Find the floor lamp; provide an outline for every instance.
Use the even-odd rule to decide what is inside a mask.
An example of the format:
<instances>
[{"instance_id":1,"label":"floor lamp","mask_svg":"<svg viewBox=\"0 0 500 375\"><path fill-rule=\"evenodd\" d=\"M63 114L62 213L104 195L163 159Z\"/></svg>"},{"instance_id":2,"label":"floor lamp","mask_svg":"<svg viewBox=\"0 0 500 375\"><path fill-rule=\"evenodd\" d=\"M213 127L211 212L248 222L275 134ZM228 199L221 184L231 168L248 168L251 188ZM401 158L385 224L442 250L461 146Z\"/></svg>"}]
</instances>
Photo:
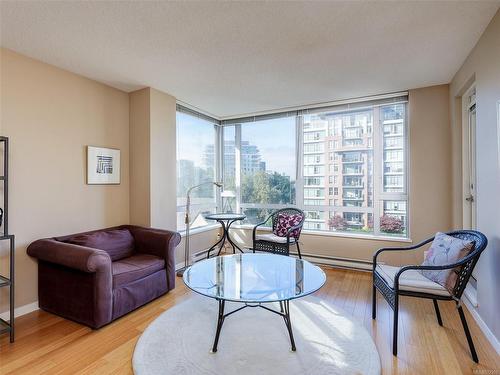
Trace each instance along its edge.
<instances>
[{"instance_id":1,"label":"floor lamp","mask_svg":"<svg viewBox=\"0 0 500 375\"><path fill-rule=\"evenodd\" d=\"M182 277L185 271L189 266L189 248L190 214L190 195L193 190L202 186L212 184L220 188L223 186L221 182L216 182L209 181L193 186L187 190L186 202L185 223L186 227L185 232L185 248L184 267L183 267L177 271L177 276Z\"/></svg>"}]
</instances>

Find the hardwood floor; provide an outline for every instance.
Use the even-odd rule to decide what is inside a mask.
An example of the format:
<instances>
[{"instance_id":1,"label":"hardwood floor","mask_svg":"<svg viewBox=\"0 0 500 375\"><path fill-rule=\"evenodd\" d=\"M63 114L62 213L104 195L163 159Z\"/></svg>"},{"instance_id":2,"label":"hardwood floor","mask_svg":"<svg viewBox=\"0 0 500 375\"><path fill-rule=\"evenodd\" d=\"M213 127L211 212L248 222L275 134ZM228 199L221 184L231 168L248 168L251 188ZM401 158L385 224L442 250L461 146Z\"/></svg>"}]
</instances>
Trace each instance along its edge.
<instances>
[{"instance_id":1,"label":"hardwood floor","mask_svg":"<svg viewBox=\"0 0 500 375\"><path fill-rule=\"evenodd\" d=\"M500 358L486 339L469 313L466 314L481 364L477 365L471 359L465 336L453 302L440 303L444 327L438 325L431 302L403 297L400 304L400 319L399 354L397 358L391 353L392 312L382 297L378 296L378 312L376 322L371 319L371 273L324 268L327 274L327 284L315 294L333 302L362 323L371 334L379 351L384 374L500 374ZM192 293L179 280L175 290L136 311L97 331L42 311L33 312L17 319L17 335L15 344L9 344L7 334L0 338L0 374L132 374L131 359L136 341L144 330L158 315L178 303L190 297Z\"/></svg>"}]
</instances>

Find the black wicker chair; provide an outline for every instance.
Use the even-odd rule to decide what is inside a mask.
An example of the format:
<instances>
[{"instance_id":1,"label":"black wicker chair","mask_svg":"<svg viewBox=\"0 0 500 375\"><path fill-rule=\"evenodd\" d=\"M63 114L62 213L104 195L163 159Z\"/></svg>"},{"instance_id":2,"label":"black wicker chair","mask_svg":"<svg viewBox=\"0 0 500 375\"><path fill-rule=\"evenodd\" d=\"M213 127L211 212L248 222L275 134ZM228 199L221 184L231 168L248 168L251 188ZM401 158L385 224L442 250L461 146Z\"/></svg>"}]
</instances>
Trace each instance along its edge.
<instances>
[{"instance_id":1,"label":"black wicker chair","mask_svg":"<svg viewBox=\"0 0 500 375\"><path fill-rule=\"evenodd\" d=\"M376 290L378 290L386 300L394 312L393 329L393 355L397 355L398 314L399 304L399 296L407 296L432 299L439 326L443 325L437 300L455 301L457 308L474 362L478 363L478 358L461 304L460 300L474 268L482 252L487 247L487 238L480 232L469 230L461 230L447 233L448 235L465 240L474 242L472 250L468 255L459 261L452 264L441 266L423 266L411 265L398 268L393 277L388 277L393 280L393 286L387 281L387 273L384 274L383 266L377 265L377 258L379 254L385 251L398 251L415 250L433 241L433 237L413 246L405 247L383 248L378 250L373 257L373 284L372 307L372 318L376 319ZM424 292L400 285L400 279L403 273L410 270L444 270L459 267L457 280L451 295L443 287L443 290L429 291Z\"/></svg>"},{"instance_id":2,"label":"black wicker chair","mask_svg":"<svg viewBox=\"0 0 500 375\"><path fill-rule=\"evenodd\" d=\"M292 232L297 229L301 229L305 219L305 215L303 211L295 208L286 208L275 211L262 222L257 224L253 229L253 252L260 251L269 252L282 255L289 255L289 250L291 245L296 245L299 258L301 258L301 255L299 243L299 236L295 237L291 236ZM299 224L288 228L287 235L286 237L279 237L272 234L267 235L256 235L257 228L267 223L271 220L273 232L276 228L278 223L278 214L295 215L300 215L302 219Z\"/></svg>"}]
</instances>

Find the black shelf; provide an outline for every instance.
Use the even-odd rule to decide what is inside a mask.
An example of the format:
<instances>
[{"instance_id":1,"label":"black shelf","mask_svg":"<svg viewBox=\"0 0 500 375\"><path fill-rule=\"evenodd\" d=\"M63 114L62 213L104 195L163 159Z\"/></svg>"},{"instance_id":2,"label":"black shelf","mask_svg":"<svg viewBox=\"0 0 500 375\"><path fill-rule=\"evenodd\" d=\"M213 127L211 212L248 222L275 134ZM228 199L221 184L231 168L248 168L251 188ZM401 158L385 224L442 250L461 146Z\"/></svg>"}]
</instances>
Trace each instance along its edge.
<instances>
[{"instance_id":1,"label":"black shelf","mask_svg":"<svg viewBox=\"0 0 500 375\"><path fill-rule=\"evenodd\" d=\"M11 332L13 332L10 323L6 321L1 318L0 319L0 334Z\"/></svg>"},{"instance_id":2,"label":"black shelf","mask_svg":"<svg viewBox=\"0 0 500 375\"><path fill-rule=\"evenodd\" d=\"M9 165L8 161L9 155L9 141L8 137L0 136L0 145L3 146L3 155L0 153L3 157L3 175L0 175L0 181L3 181L3 205L0 206L3 210L3 234L0 234L0 240L8 240L10 245L9 258L10 262L9 269L9 276L0 275L0 287L9 287L9 321L0 318L0 334L9 333L10 337L10 343L14 342L14 325L15 321L14 316L14 296L15 274L14 259L15 261L15 240L14 235L9 234L8 221L9 216L8 197L8 179Z\"/></svg>"},{"instance_id":3,"label":"black shelf","mask_svg":"<svg viewBox=\"0 0 500 375\"><path fill-rule=\"evenodd\" d=\"M11 283L10 279L0 275L0 287L9 286Z\"/></svg>"}]
</instances>

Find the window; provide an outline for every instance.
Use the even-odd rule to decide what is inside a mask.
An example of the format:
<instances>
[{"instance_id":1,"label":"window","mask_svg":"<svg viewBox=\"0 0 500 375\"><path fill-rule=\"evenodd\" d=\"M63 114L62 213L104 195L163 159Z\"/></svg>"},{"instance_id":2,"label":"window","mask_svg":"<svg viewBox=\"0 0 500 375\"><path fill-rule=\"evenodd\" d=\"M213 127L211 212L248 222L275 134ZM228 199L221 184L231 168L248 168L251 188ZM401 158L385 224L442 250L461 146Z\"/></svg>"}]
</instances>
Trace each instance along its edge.
<instances>
[{"instance_id":1,"label":"window","mask_svg":"<svg viewBox=\"0 0 500 375\"><path fill-rule=\"evenodd\" d=\"M349 233L360 233L403 237L407 237L406 184L406 103L374 106L369 109L353 110L342 113L334 112L305 115L302 119L305 127L320 120L329 122L329 136L336 139L325 138L325 148L338 155L338 161L330 156L325 166L328 173L328 184L333 185L340 181L340 187L328 186L328 199L325 199L322 206L315 209L319 212L329 212L319 230ZM312 212L313 208L304 200L304 208ZM341 201L329 198L332 194L336 197L341 197ZM377 189L373 188L378 183Z\"/></svg>"},{"instance_id":2,"label":"window","mask_svg":"<svg viewBox=\"0 0 500 375\"><path fill-rule=\"evenodd\" d=\"M303 110L220 122L221 128L206 119L193 119L198 130L193 134L178 133L181 138L188 137L183 151L182 142L178 140L178 153L184 152L184 157L179 157L178 164L191 161L191 168L179 168L180 180L185 180L191 169L191 175L215 176L218 172L224 181L224 190L235 190L234 210L247 214L247 223L257 223L273 210L286 206L294 206L308 212L304 228L319 231L385 236L404 237L408 236L407 145L407 95L364 102L338 106L333 106L328 109L308 108ZM203 192L204 211L215 208L214 189ZM191 144L198 138L203 138L204 144L196 147ZM200 148L207 151L200 156ZM216 165L219 160L223 165Z\"/></svg>"},{"instance_id":3,"label":"window","mask_svg":"<svg viewBox=\"0 0 500 375\"><path fill-rule=\"evenodd\" d=\"M202 183L215 181L216 163L216 151L215 147L216 133L216 126L213 122L182 112L178 111L176 117L177 170L177 230L181 231L185 229L184 216L186 208L186 195L189 188ZM191 192L191 206L190 210L191 228L201 227L209 224L202 215L216 211L216 198L214 185L206 184Z\"/></svg>"},{"instance_id":4,"label":"window","mask_svg":"<svg viewBox=\"0 0 500 375\"><path fill-rule=\"evenodd\" d=\"M305 178L304 179L304 186L323 186L324 184L324 178L322 177L307 177Z\"/></svg>"},{"instance_id":5,"label":"window","mask_svg":"<svg viewBox=\"0 0 500 375\"><path fill-rule=\"evenodd\" d=\"M308 144L304 144L304 153L320 153L324 152L324 144L322 143L306 143Z\"/></svg>"},{"instance_id":6,"label":"window","mask_svg":"<svg viewBox=\"0 0 500 375\"><path fill-rule=\"evenodd\" d=\"M313 142L317 141L324 140L325 136L325 132L323 131L317 131L313 132L308 132L304 133L304 142Z\"/></svg>"},{"instance_id":7,"label":"window","mask_svg":"<svg viewBox=\"0 0 500 375\"><path fill-rule=\"evenodd\" d=\"M223 160L230 158L232 154L237 155L240 147L239 168L238 170L238 160L235 160L235 167L236 180L240 180L239 197L237 193L237 210L244 212L247 216L246 223L257 223L266 217L272 210L287 205L295 205L296 149L295 151L296 123L294 116L274 119L242 123L224 127L224 132L230 128L230 134L237 134L235 141L224 139L225 146ZM304 182L313 186L308 191L308 197L315 198L324 197L324 167L317 165L324 161L324 155L311 155L303 161L311 166L304 165L304 176L310 177ZM309 143L310 149L304 148L304 152L322 152L324 143ZM322 137L323 132L311 132L311 139L315 140ZM321 188L313 188L317 186Z\"/></svg>"}]
</instances>

